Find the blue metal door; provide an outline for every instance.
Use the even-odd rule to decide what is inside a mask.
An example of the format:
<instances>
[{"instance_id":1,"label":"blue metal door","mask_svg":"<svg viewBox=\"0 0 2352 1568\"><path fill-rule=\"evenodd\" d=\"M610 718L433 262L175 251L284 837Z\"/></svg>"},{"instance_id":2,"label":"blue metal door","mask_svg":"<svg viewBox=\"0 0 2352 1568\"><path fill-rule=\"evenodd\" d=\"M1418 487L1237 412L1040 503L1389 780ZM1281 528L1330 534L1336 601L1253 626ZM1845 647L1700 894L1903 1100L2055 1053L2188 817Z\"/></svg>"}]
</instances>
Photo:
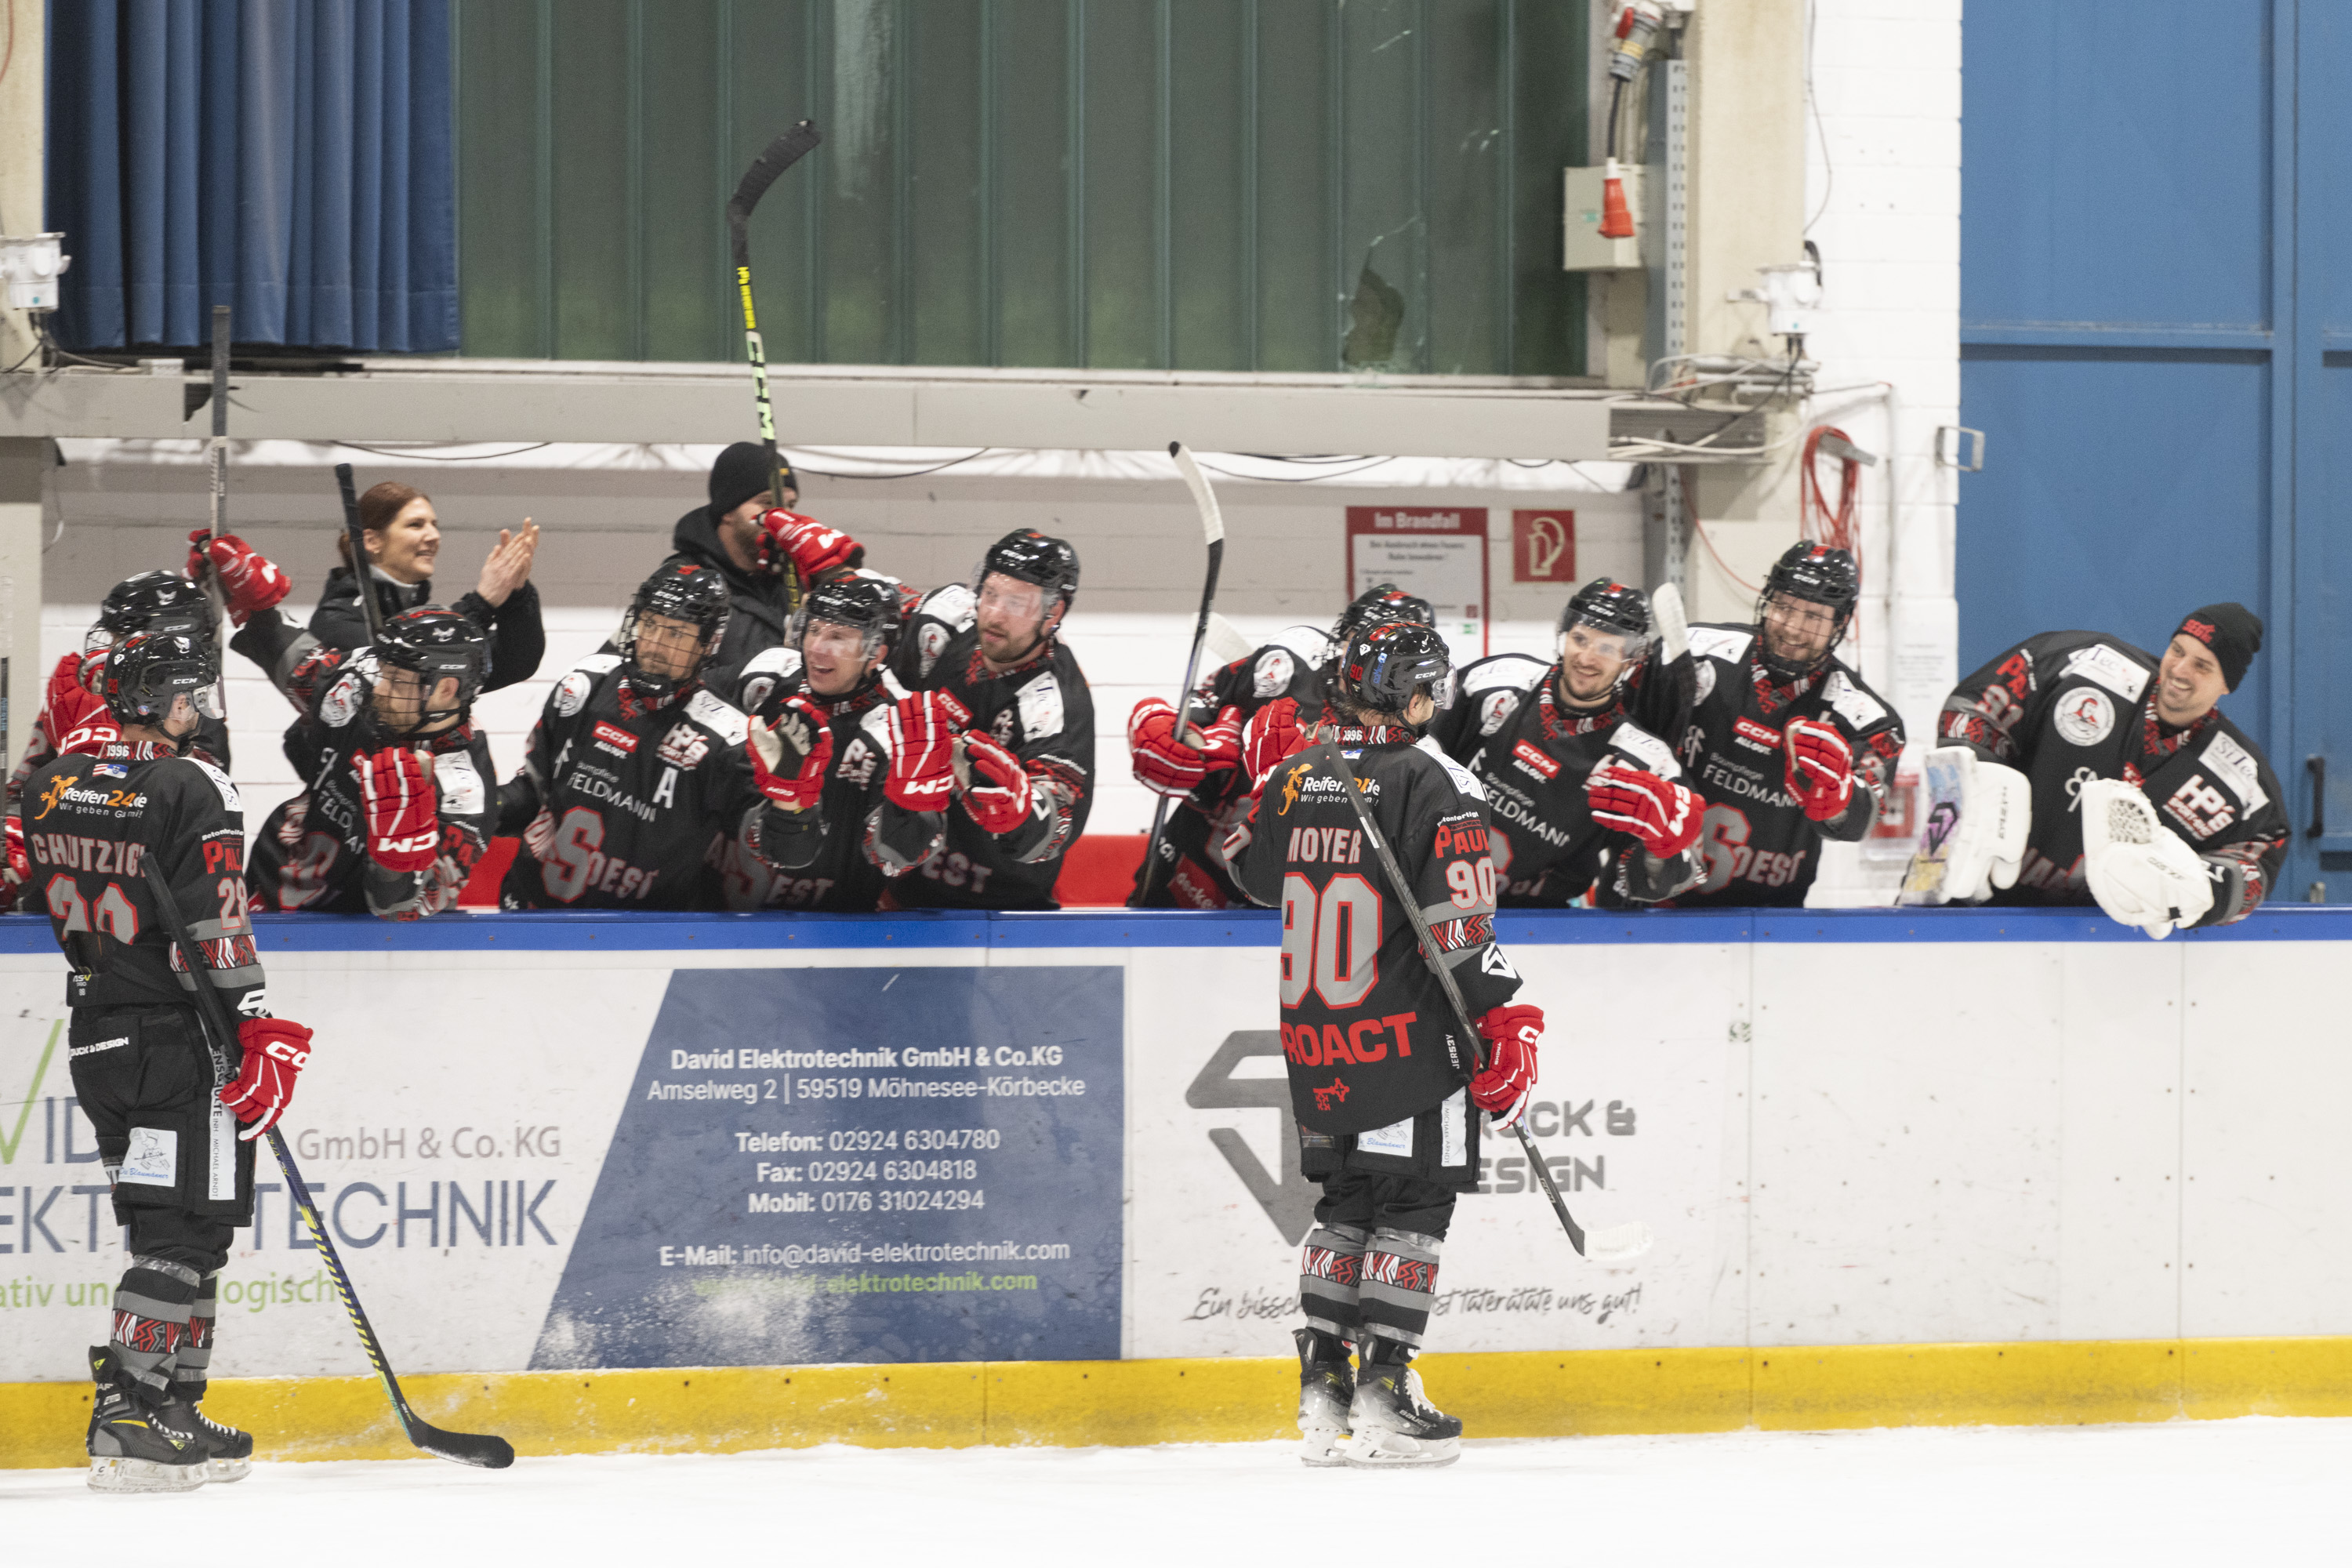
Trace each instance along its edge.
<instances>
[{"instance_id":1,"label":"blue metal door","mask_svg":"<svg viewBox=\"0 0 2352 1568\"><path fill-rule=\"evenodd\" d=\"M1970 0L1963 58L1962 417L1987 434L1985 471L1963 479L1957 531L1961 669L2039 630L2099 629L2157 652L2188 609L2221 599L2244 602L2267 622L2265 649L2223 709L2264 749L2285 786L2298 829L2276 897L2303 898L2326 871L2352 868L2352 674L2343 589L2352 585L2352 554L2336 543L2352 494L2326 438L2351 410L2352 304L2352 216L2344 199L2352 124L2335 88L2352 76L2352 16L2335 5L2272 0ZM2324 809L2328 832L2310 833L2314 809ZM2311 784L2326 765L2326 804Z\"/></svg>"}]
</instances>

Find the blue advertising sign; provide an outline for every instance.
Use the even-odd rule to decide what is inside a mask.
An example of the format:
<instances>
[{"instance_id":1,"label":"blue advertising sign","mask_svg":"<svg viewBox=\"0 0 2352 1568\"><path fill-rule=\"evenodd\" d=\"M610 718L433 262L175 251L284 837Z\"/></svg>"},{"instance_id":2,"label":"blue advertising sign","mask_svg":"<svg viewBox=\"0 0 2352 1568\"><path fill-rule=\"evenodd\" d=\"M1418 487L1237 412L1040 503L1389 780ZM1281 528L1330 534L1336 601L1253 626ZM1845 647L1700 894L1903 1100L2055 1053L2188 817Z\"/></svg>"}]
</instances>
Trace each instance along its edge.
<instances>
[{"instance_id":1,"label":"blue advertising sign","mask_svg":"<svg viewBox=\"0 0 2352 1568\"><path fill-rule=\"evenodd\" d=\"M1123 976L1118 966L956 967L678 971L672 977L531 1363L535 1368L733 1365L1013 1359L1111 1359L1120 1354L1122 1256Z\"/></svg>"}]
</instances>

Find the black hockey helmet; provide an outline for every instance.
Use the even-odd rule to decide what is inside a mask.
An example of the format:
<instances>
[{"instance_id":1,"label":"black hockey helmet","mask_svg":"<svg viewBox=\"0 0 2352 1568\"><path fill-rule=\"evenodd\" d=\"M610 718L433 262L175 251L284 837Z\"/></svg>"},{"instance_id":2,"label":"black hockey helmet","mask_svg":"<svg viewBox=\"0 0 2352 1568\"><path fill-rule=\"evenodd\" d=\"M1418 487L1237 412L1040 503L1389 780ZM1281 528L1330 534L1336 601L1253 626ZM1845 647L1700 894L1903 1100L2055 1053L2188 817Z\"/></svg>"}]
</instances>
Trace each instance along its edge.
<instances>
[{"instance_id":1,"label":"black hockey helmet","mask_svg":"<svg viewBox=\"0 0 2352 1568\"><path fill-rule=\"evenodd\" d=\"M161 726L171 714L177 696L188 695L200 717L220 719L224 711L219 693L220 668L209 638L187 630L169 629L153 632L134 632L110 650L101 675L102 696L108 709L121 725Z\"/></svg>"},{"instance_id":2,"label":"black hockey helmet","mask_svg":"<svg viewBox=\"0 0 2352 1568\"><path fill-rule=\"evenodd\" d=\"M203 589L178 573L156 568L132 575L115 584L102 599L97 622L85 636L85 652L94 652L113 646L142 631L182 629L210 638L209 608Z\"/></svg>"},{"instance_id":3,"label":"black hockey helmet","mask_svg":"<svg viewBox=\"0 0 2352 1568\"><path fill-rule=\"evenodd\" d=\"M1425 694L1442 705L1447 698L1452 658L1444 640L1433 628L1408 622L1391 621L1363 629L1342 649L1329 679L1333 691L1349 707L1403 716L1414 696Z\"/></svg>"},{"instance_id":4,"label":"black hockey helmet","mask_svg":"<svg viewBox=\"0 0 2352 1568\"><path fill-rule=\"evenodd\" d=\"M454 677L459 683L455 715L462 721L478 693L486 675L489 647L488 638L469 616L445 607L428 605L402 612L386 621L374 648L381 665L415 671L422 679L428 696L443 679ZM449 715L447 710L420 711L415 729Z\"/></svg>"},{"instance_id":5,"label":"black hockey helmet","mask_svg":"<svg viewBox=\"0 0 2352 1568\"><path fill-rule=\"evenodd\" d=\"M853 574L819 583L807 590L788 626L787 644L799 649L811 622L821 622L853 628L862 633L866 658L887 658L896 642L903 619L902 601L898 582L883 574L861 570Z\"/></svg>"},{"instance_id":6,"label":"black hockey helmet","mask_svg":"<svg viewBox=\"0 0 2352 1568\"><path fill-rule=\"evenodd\" d=\"M1853 554L1843 549L1800 540L1784 552L1769 573L1757 605L1758 652L1769 672L1790 679L1809 674L1830 656L1850 623L1860 594L1860 570ZM1782 597L1827 606L1834 615L1834 626L1820 658L1801 663L1779 658L1770 652L1762 628L1766 612L1776 598Z\"/></svg>"},{"instance_id":7,"label":"black hockey helmet","mask_svg":"<svg viewBox=\"0 0 2352 1568\"><path fill-rule=\"evenodd\" d=\"M1641 591L1605 578L1597 578L1581 587L1567 603L1559 617L1557 629L1561 635L1579 624L1587 625L1646 643L1652 628L1647 598Z\"/></svg>"},{"instance_id":8,"label":"black hockey helmet","mask_svg":"<svg viewBox=\"0 0 2352 1568\"><path fill-rule=\"evenodd\" d=\"M684 681L692 679L717 656L730 616L732 597L718 570L691 562L672 560L658 567L635 591L614 645L627 666L628 679L639 693L656 701L666 701ZM695 625L702 633L702 649L694 670L674 681L653 677L636 661L636 641L644 616L658 616Z\"/></svg>"},{"instance_id":9,"label":"black hockey helmet","mask_svg":"<svg viewBox=\"0 0 2352 1568\"><path fill-rule=\"evenodd\" d=\"M975 594L990 574L1002 574L1043 587L1066 607L1073 600L1080 579L1077 552L1066 541L1032 530L1017 530L1003 537L986 552L972 582Z\"/></svg>"},{"instance_id":10,"label":"black hockey helmet","mask_svg":"<svg viewBox=\"0 0 2352 1568\"><path fill-rule=\"evenodd\" d=\"M1425 599L1408 594L1391 582L1373 584L1355 598L1336 621L1330 637L1336 651L1344 651L1360 634L1372 626L1392 622L1435 626L1433 606Z\"/></svg>"}]
</instances>

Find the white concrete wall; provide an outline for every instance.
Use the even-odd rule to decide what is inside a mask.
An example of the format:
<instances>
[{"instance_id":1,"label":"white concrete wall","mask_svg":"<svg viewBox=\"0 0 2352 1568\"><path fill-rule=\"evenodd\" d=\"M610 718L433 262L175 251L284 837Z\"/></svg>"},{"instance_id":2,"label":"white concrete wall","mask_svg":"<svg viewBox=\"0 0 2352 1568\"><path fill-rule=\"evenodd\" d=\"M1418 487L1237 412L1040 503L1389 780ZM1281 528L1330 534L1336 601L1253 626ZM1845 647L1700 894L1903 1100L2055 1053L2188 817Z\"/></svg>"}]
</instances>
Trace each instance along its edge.
<instances>
[{"instance_id":1,"label":"white concrete wall","mask_svg":"<svg viewBox=\"0 0 2352 1568\"><path fill-rule=\"evenodd\" d=\"M1165 461L1113 463L1061 453L908 479L851 480L820 476L825 458L809 458L802 504L866 542L869 564L922 586L968 577L985 545L1013 528L1034 526L1074 540L1084 573L1068 637L1095 690L1102 791L1088 831L1139 834L1148 826L1152 799L1127 773L1124 721L1139 697L1173 692L1181 679L1204 563L1201 534L1190 497ZM539 449L505 461L389 458L363 450L271 443L239 449L232 472L231 526L295 577L290 608L304 616L331 565L340 518L330 466L352 460L362 487L395 478L432 493L446 532L439 575L451 597L467 589L497 530L532 516L545 531L536 572L549 624L550 653L538 679L486 699L480 707L500 773L511 772L551 680L609 634L636 582L665 554L675 519L701 501L711 447ZM1591 481L1570 466L1396 463L1343 483L1216 480L1228 531L1218 606L1249 637L1265 638L1293 621L1328 625L1346 597L1344 510L1350 505L1486 506L1493 532L1493 650L1546 651L1565 589L1511 586L1508 531L1512 508L1571 508L1577 512L1579 572L1640 580L1639 498L1581 487L1614 479L1609 465ZM43 642L47 660L79 646L106 588L131 573L183 560L185 532L205 519L205 478L197 444L72 442L49 482ZM237 780L247 787L249 830L296 785L278 743L291 712L250 665L232 657L230 700Z\"/></svg>"}]
</instances>

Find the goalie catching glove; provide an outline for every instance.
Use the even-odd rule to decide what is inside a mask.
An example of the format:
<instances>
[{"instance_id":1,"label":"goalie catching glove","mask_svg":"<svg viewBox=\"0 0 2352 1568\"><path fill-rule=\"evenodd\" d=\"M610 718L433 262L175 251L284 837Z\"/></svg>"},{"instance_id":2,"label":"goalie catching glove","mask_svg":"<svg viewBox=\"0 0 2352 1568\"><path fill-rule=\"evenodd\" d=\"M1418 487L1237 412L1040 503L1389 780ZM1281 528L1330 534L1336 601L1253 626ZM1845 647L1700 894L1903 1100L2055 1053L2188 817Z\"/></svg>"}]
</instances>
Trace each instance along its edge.
<instances>
[{"instance_id":1,"label":"goalie catching glove","mask_svg":"<svg viewBox=\"0 0 2352 1568\"><path fill-rule=\"evenodd\" d=\"M1631 835L1655 859L1669 859L1689 848L1700 833L1705 805L1694 792L1678 783L1623 764L1612 758L1591 771L1586 784L1591 816L1595 823Z\"/></svg>"},{"instance_id":2,"label":"goalie catching glove","mask_svg":"<svg viewBox=\"0 0 2352 1568\"><path fill-rule=\"evenodd\" d=\"M244 1057L236 1079L220 1090L219 1100L246 1125L238 1138L249 1142L263 1136L280 1118L290 1100L297 1078L310 1058L312 1030L301 1025L272 1017L245 1017L238 1022L238 1036Z\"/></svg>"},{"instance_id":3,"label":"goalie catching glove","mask_svg":"<svg viewBox=\"0 0 2352 1568\"><path fill-rule=\"evenodd\" d=\"M1139 783L1158 794L1180 799L1191 795L1212 773L1238 766L1242 759L1240 710L1236 707L1225 707L1207 731L1192 729L1187 736L1174 706L1157 697L1139 701L1131 714L1128 729L1133 773Z\"/></svg>"},{"instance_id":4,"label":"goalie catching glove","mask_svg":"<svg viewBox=\"0 0 2352 1568\"><path fill-rule=\"evenodd\" d=\"M826 717L807 698L795 696L783 702L771 721L753 716L749 721L746 746L758 788L768 800L785 812L807 812L818 805L834 755L833 739Z\"/></svg>"},{"instance_id":5,"label":"goalie catching glove","mask_svg":"<svg viewBox=\"0 0 2352 1568\"><path fill-rule=\"evenodd\" d=\"M2120 780L2096 779L2084 782L2078 799L2083 819L2084 865L2087 883L2103 910L2118 922L2138 928L2152 939L2162 940L2177 927L2192 926L2212 908L2214 883L2206 861L2158 819L2152 804L2137 787Z\"/></svg>"},{"instance_id":6,"label":"goalie catching glove","mask_svg":"<svg viewBox=\"0 0 2352 1568\"><path fill-rule=\"evenodd\" d=\"M1524 1111L1537 1079L1537 1047L1545 1026L1541 1009L1531 1005L1507 1004L1491 1009L1476 1022L1476 1029L1490 1046L1486 1064L1470 1081L1469 1093L1473 1103L1489 1114L1492 1125L1498 1131L1511 1127Z\"/></svg>"}]
</instances>

